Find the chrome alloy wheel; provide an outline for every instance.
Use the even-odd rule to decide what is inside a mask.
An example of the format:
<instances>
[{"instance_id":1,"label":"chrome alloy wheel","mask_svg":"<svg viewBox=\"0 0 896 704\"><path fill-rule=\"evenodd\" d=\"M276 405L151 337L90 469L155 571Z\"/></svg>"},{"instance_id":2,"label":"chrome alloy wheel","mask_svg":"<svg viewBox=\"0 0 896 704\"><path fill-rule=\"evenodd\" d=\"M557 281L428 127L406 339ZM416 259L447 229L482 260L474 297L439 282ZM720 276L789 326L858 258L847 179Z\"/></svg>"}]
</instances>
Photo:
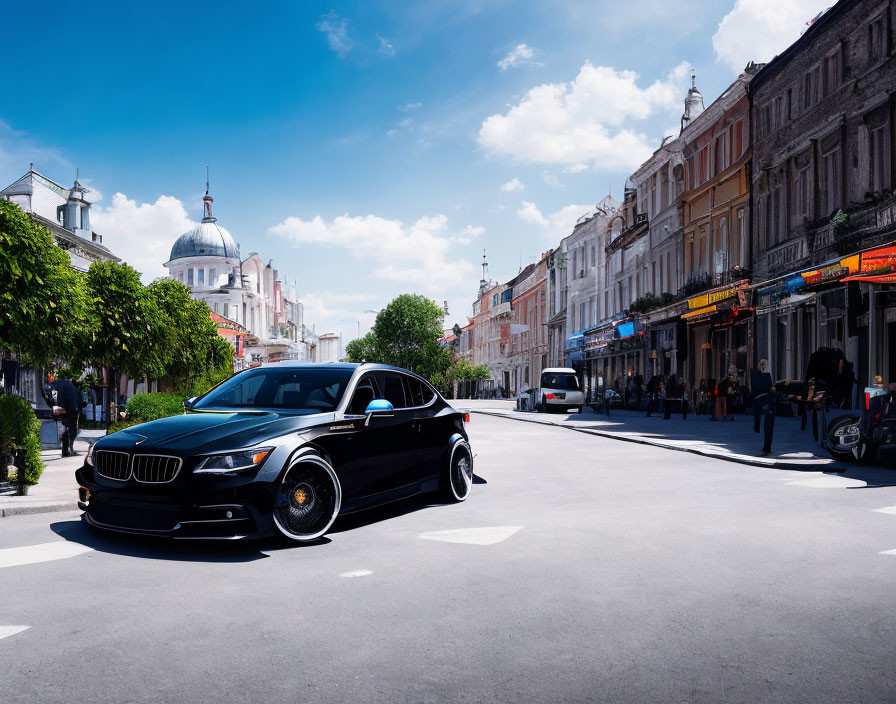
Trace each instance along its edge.
<instances>
[{"instance_id":1,"label":"chrome alloy wheel","mask_svg":"<svg viewBox=\"0 0 896 704\"><path fill-rule=\"evenodd\" d=\"M452 498L457 502L464 501L470 494L473 482L473 457L469 446L466 442L458 441L452 450L450 461L448 482Z\"/></svg>"},{"instance_id":2,"label":"chrome alloy wheel","mask_svg":"<svg viewBox=\"0 0 896 704\"><path fill-rule=\"evenodd\" d=\"M280 485L273 513L274 522L281 534L288 539L298 541L310 541L321 537L329 529L339 512L341 505L341 488L337 477L331 466L321 458L313 455L300 458L287 472Z\"/></svg>"}]
</instances>

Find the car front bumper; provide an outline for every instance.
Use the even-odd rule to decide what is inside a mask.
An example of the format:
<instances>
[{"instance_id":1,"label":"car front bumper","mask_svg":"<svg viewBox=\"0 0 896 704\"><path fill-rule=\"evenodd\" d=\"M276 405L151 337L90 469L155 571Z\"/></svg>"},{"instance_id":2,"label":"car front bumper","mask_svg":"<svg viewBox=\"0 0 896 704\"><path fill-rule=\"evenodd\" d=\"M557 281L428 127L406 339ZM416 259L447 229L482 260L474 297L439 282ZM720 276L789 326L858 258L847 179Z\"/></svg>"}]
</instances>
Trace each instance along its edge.
<instances>
[{"instance_id":1,"label":"car front bumper","mask_svg":"<svg viewBox=\"0 0 896 704\"><path fill-rule=\"evenodd\" d=\"M80 487L78 505L84 512L82 519L88 524L103 530L176 539L240 539L266 536L272 532L273 524L271 516L274 500L274 488L271 484L254 482L218 489L160 488L154 487L152 492L126 487L107 487L88 477L82 468L75 473Z\"/></svg>"}]
</instances>

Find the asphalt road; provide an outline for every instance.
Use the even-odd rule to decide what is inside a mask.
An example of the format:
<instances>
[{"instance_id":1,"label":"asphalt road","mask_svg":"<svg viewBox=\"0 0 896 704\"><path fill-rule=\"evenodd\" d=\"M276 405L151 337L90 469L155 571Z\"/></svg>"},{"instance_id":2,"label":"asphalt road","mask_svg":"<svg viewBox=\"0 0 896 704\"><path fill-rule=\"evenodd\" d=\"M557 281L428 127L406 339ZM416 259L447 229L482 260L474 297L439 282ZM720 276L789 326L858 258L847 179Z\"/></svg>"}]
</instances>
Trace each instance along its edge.
<instances>
[{"instance_id":1,"label":"asphalt road","mask_svg":"<svg viewBox=\"0 0 896 704\"><path fill-rule=\"evenodd\" d=\"M309 547L282 548L272 543L173 544L96 534L68 513L0 518L0 701L11 704L63 702L696 702L896 702L896 553L896 511L896 487L874 487L817 474L758 468L487 416L474 416L470 429L479 481L466 504L445 506L413 501L338 522L327 540ZM420 538L443 530L456 542Z\"/></svg>"}]
</instances>

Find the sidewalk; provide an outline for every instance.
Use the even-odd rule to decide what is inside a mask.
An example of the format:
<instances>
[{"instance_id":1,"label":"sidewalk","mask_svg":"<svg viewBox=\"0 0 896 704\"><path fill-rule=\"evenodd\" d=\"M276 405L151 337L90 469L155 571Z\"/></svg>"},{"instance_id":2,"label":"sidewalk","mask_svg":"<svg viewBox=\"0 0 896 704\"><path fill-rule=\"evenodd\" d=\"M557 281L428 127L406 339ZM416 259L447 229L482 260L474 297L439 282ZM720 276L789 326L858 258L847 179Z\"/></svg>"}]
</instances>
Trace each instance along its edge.
<instances>
[{"instance_id":1,"label":"sidewalk","mask_svg":"<svg viewBox=\"0 0 896 704\"><path fill-rule=\"evenodd\" d=\"M45 465L45 469L37 485L30 486L28 496L0 496L0 519L10 516L72 510L77 510L77 485L74 472L83 463L86 452L99 434L105 434L105 431L88 431L81 432L74 444L74 448L78 455L74 457L62 458L60 449L43 450L41 455Z\"/></svg>"},{"instance_id":2,"label":"sidewalk","mask_svg":"<svg viewBox=\"0 0 896 704\"><path fill-rule=\"evenodd\" d=\"M645 412L613 409L609 418L588 408L580 415L563 413L549 414L515 411L515 400L475 400L459 399L451 402L456 408L523 421L555 425L604 437L694 453L723 460L764 467L839 472L858 470L858 466L837 462L813 439L810 422L805 431L801 431L799 418L776 418L772 455L761 456L762 435L753 432L753 417L748 415L737 415L734 422L709 422L708 416L689 414L686 421L674 413L670 420L664 420L661 414L647 417ZM881 467L861 467L863 475L880 474L879 480L896 484L896 471Z\"/></svg>"}]
</instances>

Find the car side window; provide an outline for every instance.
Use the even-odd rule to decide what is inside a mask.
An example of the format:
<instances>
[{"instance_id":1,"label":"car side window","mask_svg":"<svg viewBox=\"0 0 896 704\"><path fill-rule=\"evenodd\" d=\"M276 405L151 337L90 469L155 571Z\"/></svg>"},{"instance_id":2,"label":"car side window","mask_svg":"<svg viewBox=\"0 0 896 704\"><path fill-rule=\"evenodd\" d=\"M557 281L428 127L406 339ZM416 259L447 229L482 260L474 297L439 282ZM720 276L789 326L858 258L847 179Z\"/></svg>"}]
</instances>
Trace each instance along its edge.
<instances>
[{"instance_id":1,"label":"car side window","mask_svg":"<svg viewBox=\"0 0 896 704\"><path fill-rule=\"evenodd\" d=\"M376 386L375 379L371 376L367 376L360 380L355 390L348 410L349 414L356 415L364 415L370 402L379 397Z\"/></svg>"},{"instance_id":2,"label":"car side window","mask_svg":"<svg viewBox=\"0 0 896 704\"><path fill-rule=\"evenodd\" d=\"M417 407L424 406L430 402L433 395L431 390L428 386L418 379L405 376L404 379L406 386L406 394L409 400L410 405Z\"/></svg>"},{"instance_id":3,"label":"car side window","mask_svg":"<svg viewBox=\"0 0 896 704\"><path fill-rule=\"evenodd\" d=\"M387 372L382 374L378 375L379 386L382 394L381 398L389 401L395 409L404 408L409 407L405 400L405 394L401 376L397 374Z\"/></svg>"}]
</instances>

